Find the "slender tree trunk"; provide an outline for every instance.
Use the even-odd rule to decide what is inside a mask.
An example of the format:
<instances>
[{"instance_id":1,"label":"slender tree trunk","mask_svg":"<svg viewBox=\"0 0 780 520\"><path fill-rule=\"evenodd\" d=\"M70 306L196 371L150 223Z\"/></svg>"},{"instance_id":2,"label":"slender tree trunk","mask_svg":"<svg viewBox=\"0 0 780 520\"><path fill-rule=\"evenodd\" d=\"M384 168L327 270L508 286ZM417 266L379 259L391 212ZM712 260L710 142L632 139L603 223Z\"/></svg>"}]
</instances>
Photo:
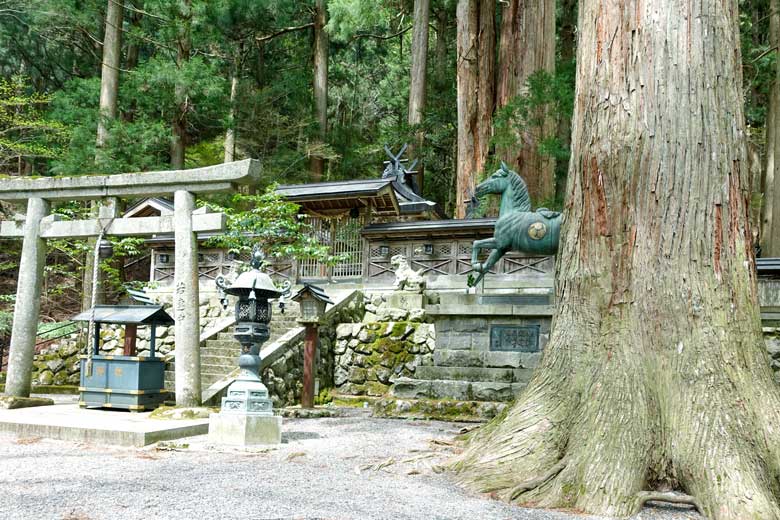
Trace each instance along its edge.
<instances>
[{"instance_id":1,"label":"slender tree trunk","mask_svg":"<svg viewBox=\"0 0 780 520\"><path fill-rule=\"evenodd\" d=\"M95 157L95 163L98 170L104 171L106 159L104 148L108 139L108 124L116 118L117 110L123 17L124 5L122 0L108 0L106 13L101 76L101 83ZM85 267L82 277L82 309L89 309L92 299L93 271L91 267L94 261L94 249L95 239L89 239L87 243L87 252L85 256ZM104 291L100 290L95 301L101 304L104 300ZM102 287L102 272L98 270L99 287ZM92 203L92 213L97 215L97 203Z\"/></svg>"},{"instance_id":2,"label":"slender tree trunk","mask_svg":"<svg viewBox=\"0 0 780 520\"><path fill-rule=\"evenodd\" d=\"M121 54L121 45L123 14L123 0L108 0L105 23L105 31L104 35L99 110L96 144L96 163L99 170L102 161L102 150L108 138L108 131L107 126L108 122L116 118Z\"/></svg>"},{"instance_id":3,"label":"slender tree trunk","mask_svg":"<svg viewBox=\"0 0 780 520\"><path fill-rule=\"evenodd\" d=\"M172 169L183 169L185 162L185 150L187 142L187 114L189 110L189 102L187 90L182 80L178 79L175 86L175 99L178 107L176 111L172 125L171 162ZM176 62L180 75L182 69L190 59L191 47L192 0L182 0L180 4L178 37L177 38L177 55Z\"/></svg>"},{"instance_id":4,"label":"slender tree trunk","mask_svg":"<svg viewBox=\"0 0 780 520\"><path fill-rule=\"evenodd\" d=\"M134 70L138 65L141 47L141 43L139 38L125 38L128 41L125 61L125 68L128 72ZM134 121L136 113L137 103L135 99L130 99L126 105L121 116L124 121L130 122ZM144 16L139 11L133 10L130 14L130 25L135 30L140 30L141 22ZM143 0L137 0L130 5L138 9L143 9Z\"/></svg>"},{"instance_id":5,"label":"slender tree trunk","mask_svg":"<svg viewBox=\"0 0 780 520\"><path fill-rule=\"evenodd\" d=\"M780 108L780 59L775 62L775 77L768 96L768 108L765 126L766 132L766 164L763 183L762 225L760 235L760 240L762 256L771 257L780 257L780 224L773 211L780 207L780 189L776 186L780 179L777 170L780 159L780 132L778 132L778 112ZM770 17L769 46L777 48L780 43L780 0L770 0Z\"/></svg>"},{"instance_id":6,"label":"slender tree trunk","mask_svg":"<svg viewBox=\"0 0 780 520\"><path fill-rule=\"evenodd\" d=\"M328 54L329 40L325 28L327 21L327 11L326 0L316 0L315 14L313 60L314 64L314 90L315 112L318 125L320 145L324 145L327 140L327 106L328 84ZM325 168L325 160L322 156L315 153L311 158L310 164L312 181L317 182L322 180Z\"/></svg>"},{"instance_id":7,"label":"slender tree trunk","mask_svg":"<svg viewBox=\"0 0 780 520\"><path fill-rule=\"evenodd\" d=\"M236 106L240 72L239 58L236 58L231 74L230 107L229 106L228 126L226 130L224 145L224 161L225 163L234 161L236 142Z\"/></svg>"},{"instance_id":8,"label":"slender tree trunk","mask_svg":"<svg viewBox=\"0 0 780 520\"><path fill-rule=\"evenodd\" d=\"M449 80L448 75L448 50L449 42L447 38L448 28L448 17L446 8L440 8L436 13L436 44L434 54L435 63L434 68L434 81L437 88L442 88L446 86Z\"/></svg>"},{"instance_id":9,"label":"slender tree trunk","mask_svg":"<svg viewBox=\"0 0 780 520\"><path fill-rule=\"evenodd\" d=\"M139 59L141 46L140 41L136 38L128 38L128 42L126 56L126 63L125 68L128 70L132 70L137 67ZM137 10L133 10L130 14L129 20L131 27L135 30L139 30L143 17L142 13ZM142 9L144 4L142 0L136 0L130 4L137 9Z\"/></svg>"},{"instance_id":10,"label":"slender tree trunk","mask_svg":"<svg viewBox=\"0 0 780 520\"><path fill-rule=\"evenodd\" d=\"M508 4L503 4L499 50L496 101L499 108L509 103L513 98L526 92L526 82L533 73L543 70L553 74L555 69L555 36L556 0L510 0ZM554 159L539 153L540 139L556 135L555 121L546 115L543 107L528 118L534 120L540 120L540 124L524 123L526 127L517 137L518 145L505 149L497 150L497 154L523 177L526 182L532 201L551 200L555 194L555 166Z\"/></svg>"},{"instance_id":11,"label":"slender tree trunk","mask_svg":"<svg viewBox=\"0 0 780 520\"><path fill-rule=\"evenodd\" d=\"M426 102L427 63L429 32L430 0L415 0L414 7L414 21L411 53L411 72L408 111L408 123L411 127L422 125ZM415 140L410 155L420 155L424 142L424 133L421 129L415 132ZM424 174L424 164L420 163L418 170L420 172L417 176L417 185L422 191Z\"/></svg>"},{"instance_id":12,"label":"slender tree trunk","mask_svg":"<svg viewBox=\"0 0 780 520\"><path fill-rule=\"evenodd\" d=\"M459 0L457 6L457 48L458 62L456 71L457 75L458 134L458 155L456 179L456 197L455 218L464 218L467 205L474 193L477 175L484 169L488 154L492 125L492 116L495 100L494 62L495 58L495 0Z\"/></svg>"},{"instance_id":13,"label":"slender tree trunk","mask_svg":"<svg viewBox=\"0 0 780 520\"><path fill-rule=\"evenodd\" d=\"M478 432L453 466L459 480L470 487L517 503L622 517L635 513L643 502L643 492L668 486L694 496L710 520L779 519L780 435L780 390L774 382L763 342L748 219L748 199L737 1L673 0L581 1L580 11L577 86L568 194L556 280L557 305L551 337L538 370L505 418Z\"/></svg>"}]
</instances>

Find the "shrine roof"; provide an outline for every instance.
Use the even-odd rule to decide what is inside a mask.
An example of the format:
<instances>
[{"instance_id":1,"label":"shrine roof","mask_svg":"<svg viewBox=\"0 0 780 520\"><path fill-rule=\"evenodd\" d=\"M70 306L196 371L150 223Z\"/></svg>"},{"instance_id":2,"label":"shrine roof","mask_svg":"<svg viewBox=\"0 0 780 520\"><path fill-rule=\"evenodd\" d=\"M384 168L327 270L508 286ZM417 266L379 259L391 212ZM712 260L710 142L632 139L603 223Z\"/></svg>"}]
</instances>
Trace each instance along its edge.
<instances>
[{"instance_id":1,"label":"shrine roof","mask_svg":"<svg viewBox=\"0 0 780 520\"><path fill-rule=\"evenodd\" d=\"M398 214L400 211L398 198L392 184L392 179L367 179L361 180L338 181L280 186L275 191L286 200L300 204L303 208L325 213L342 211L356 207L365 207L370 206L379 213L391 213Z\"/></svg>"},{"instance_id":2,"label":"shrine roof","mask_svg":"<svg viewBox=\"0 0 780 520\"><path fill-rule=\"evenodd\" d=\"M174 324L173 318L158 305L98 305L94 307L94 323L160 325L170 325ZM89 322L92 318L92 309L77 314L71 321L84 321Z\"/></svg>"}]
</instances>

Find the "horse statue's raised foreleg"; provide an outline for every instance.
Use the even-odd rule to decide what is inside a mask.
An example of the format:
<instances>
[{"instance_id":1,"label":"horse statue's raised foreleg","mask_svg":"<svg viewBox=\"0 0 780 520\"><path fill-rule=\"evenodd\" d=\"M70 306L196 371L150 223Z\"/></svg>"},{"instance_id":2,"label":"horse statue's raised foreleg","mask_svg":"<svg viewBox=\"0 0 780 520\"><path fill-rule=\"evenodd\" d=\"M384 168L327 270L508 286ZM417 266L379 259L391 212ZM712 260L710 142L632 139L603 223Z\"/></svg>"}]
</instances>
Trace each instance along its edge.
<instances>
[{"instance_id":1,"label":"horse statue's raised foreleg","mask_svg":"<svg viewBox=\"0 0 780 520\"><path fill-rule=\"evenodd\" d=\"M472 269L480 274L470 286L476 286L489 271L507 251L507 249L499 248L495 238L478 240L473 243L472 248ZM479 251L483 249L491 249L493 250L485 262L481 263L478 261Z\"/></svg>"}]
</instances>

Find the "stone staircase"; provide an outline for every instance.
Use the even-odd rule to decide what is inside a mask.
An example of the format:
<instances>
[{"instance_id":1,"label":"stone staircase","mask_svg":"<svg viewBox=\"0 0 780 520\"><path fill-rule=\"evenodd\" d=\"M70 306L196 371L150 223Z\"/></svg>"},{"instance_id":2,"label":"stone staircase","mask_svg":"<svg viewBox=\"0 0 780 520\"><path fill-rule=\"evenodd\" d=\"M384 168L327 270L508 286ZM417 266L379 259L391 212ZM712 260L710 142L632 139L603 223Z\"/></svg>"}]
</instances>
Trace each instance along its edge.
<instances>
[{"instance_id":1,"label":"stone staircase","mask_svg":"<svg viewBox=\"0 0 780 520\"><path fill-rule=\"evenodd\" d=\"M201 384L204 389L209 387L216 382L224 378L237 368L237 359L240 354L240 344L233 338L231 326L226 332L221 332L213 339L207 340L201 347ZM297 306L289 305L284 315L278 312L274 313L270 326L270 338L265 344L271 344L289 331L300 326L296 320L299 316Z\"/></svg>"},{"instance_id":2,"label":"stone staircase","mask_svg":"<svg viewBox=\"0 0 780 520\"><path fill-rule=\"evenodd\" d=\"M437 345L431 364L418 366L413 377L396 379L391 391L394 397L406 399L447 399L461 401L479 401L502 402L511 401L528 383L541 356L541 352L526 353L516 352L497 352L441 348Z\"/></svg>"},{"instance_id":3,"label":"stone staircase","mask_svg":"<svg viewBox=\"0 0 780 520\"><path fill-rule=\"evenodd\" d=\"M201 386L205 390L215 383L224 379L238 368L237 361L241 351L240 345L233 337L232 330L234 326L230 325L210 339L201 343ZM271 344L290 331L299 327L296 319L300 316L297 303L289 302L284 314L275 309L269 328L271 336L265 345ZM174 390L174 363L170 362L166 368L165 378L166 389Z\"/></svg>"}]
</instances>

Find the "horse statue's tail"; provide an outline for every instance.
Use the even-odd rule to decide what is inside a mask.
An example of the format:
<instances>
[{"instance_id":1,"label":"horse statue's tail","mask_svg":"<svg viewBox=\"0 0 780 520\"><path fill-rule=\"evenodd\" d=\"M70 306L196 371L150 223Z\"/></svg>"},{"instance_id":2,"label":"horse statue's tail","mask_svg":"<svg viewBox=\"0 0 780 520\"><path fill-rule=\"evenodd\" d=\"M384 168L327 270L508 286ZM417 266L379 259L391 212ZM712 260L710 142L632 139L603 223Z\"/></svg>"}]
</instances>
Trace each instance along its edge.
<instances>
[{"instance_id":1,"label":"horse statue's tail","mask_svg":"<svg viewBox=\"0 0 780 520\"><path fill-rule=\"evenodd\" d=\"M519 175L508 167L503 160L500 167L506 174L513 188L514 210L525 211L531 211L531 202L526 183Z\"/></svg>"}]
</instances>

